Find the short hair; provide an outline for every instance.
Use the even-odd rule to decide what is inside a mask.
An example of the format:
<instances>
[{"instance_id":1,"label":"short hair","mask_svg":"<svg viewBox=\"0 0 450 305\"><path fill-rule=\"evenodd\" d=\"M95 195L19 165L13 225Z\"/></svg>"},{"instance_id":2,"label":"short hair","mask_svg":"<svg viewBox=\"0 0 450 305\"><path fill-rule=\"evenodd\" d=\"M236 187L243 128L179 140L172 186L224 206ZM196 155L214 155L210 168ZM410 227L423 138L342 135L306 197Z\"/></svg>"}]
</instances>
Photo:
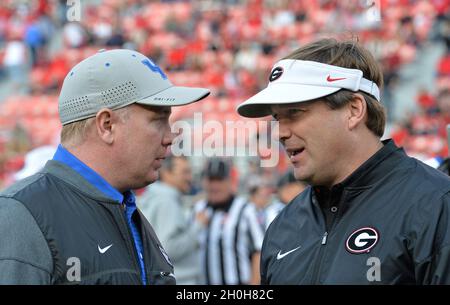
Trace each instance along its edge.
<instances>
[{"instance_id":1,"label":"short hair","mask_svg":"<svg viewBox=\"0 0 450 305\"><path fill-rule=\"evenodd\" d=\"M68 143L76 145L80 144L85 141L86 135L88 130L96 118L89 118L84 120L78 121L68 124L62 126L61 135L61 143L63 144Z\"/></svg>"},{"instance_id":2,"label":"short hair","mask_svg":"<svg viewBox=\"0 0 450 305\"><path fill-rule=\"evenodd\" d=\"M62 126L61 135L61 144L78 145L83 143L86 138L87 133L89 129L92 125L95 120L95 116L91 118L89 118L82 120L73 122ZM125 120L129 118L128 107L124 107L113 111L119 115L120 119Z\"/></svg>"},{"instance_id":3,"label":"short hair","mask_svg":"<svg viewBox=\"0 0 450 305\"><path fill-rule=\"evenodd\" d=\"M332 38L319 40L301 47L282 59L308 60L352 69L360 69L363 73L363 77L374 82L381 89L383 85L383 75L380 67L371 53L356 41L344 41L340 42ZM379 137L383 137L386 121L386 108L371 95L361 91L359 91L365 98L367 106L367 120L365 123L369 130ZM342 89L337 92L321 98L331 109L338 109L342 107L354 98L354 92L346 89Z\"/></svg>"}]
</instances>

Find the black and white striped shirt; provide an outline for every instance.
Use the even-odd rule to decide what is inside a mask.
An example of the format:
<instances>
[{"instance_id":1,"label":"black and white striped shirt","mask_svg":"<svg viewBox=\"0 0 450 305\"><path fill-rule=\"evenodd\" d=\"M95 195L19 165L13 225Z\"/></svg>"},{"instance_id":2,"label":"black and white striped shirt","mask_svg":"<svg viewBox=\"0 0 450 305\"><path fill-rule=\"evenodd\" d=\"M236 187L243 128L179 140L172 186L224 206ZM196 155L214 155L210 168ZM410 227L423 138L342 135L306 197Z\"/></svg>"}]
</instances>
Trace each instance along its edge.
<instances>
[{"instance_id":1,"label":"black and white striped shirt","mask_svg":"<svg viewBox=\"0 0 450 305\"><path fill-rule=\"evenodd\" d=\"M235 197L228 210L218 209L213 209L203 200L196 205L199 211L206 209L210 216L209 226L202 232L201 241L201 257L205 284L222 285L249 284L251 279L251 257L256 251L260 253L264 234L258 223L254 206L248 203L246 199L241 197Z\"/></svg>"}]
</instances>

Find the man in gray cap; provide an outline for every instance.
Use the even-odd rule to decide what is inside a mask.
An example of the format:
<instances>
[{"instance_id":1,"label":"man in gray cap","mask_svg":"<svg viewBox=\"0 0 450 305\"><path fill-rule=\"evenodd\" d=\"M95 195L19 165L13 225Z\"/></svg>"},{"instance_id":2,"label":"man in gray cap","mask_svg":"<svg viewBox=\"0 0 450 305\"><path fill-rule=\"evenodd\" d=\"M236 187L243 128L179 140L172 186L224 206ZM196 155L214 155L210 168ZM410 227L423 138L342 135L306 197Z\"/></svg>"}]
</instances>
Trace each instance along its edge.
<instances>
[{"instance_id":1,"label":"man in gray cap","mask_svg":"<svg viewBox=\"0 0 450 305\"><path fill-rule=\"evenodd\" d=\"M184 105L205 98L209 93L208 89L179 87L173 86L161 69L147 57L135 51L127 50L102 51L76 65L66 76L59 98L59 114L62 125L61 142L52 160L47 163L42 171L15 184L0 194L0 233L2 240L0 251L0 284L62 284L71 283L94 284L174 284L173 266L150 225L136 207L134 194L130 190L143 187L158 179L158 170L174 137L171 131L168 121L172 106Z\"/></svg>"}]
</instances>

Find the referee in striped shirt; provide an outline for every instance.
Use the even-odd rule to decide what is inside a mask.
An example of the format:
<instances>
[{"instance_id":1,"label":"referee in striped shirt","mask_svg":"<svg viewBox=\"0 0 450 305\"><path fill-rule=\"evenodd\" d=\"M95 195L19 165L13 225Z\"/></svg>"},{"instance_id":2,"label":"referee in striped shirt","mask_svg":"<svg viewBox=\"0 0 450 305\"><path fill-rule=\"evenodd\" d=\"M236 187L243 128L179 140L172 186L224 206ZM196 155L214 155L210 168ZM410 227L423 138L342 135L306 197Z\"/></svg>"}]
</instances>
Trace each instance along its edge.
<instances>
[{"instance_id":1,"label":"referee in striped shirt","mask_svg":"<svg viewBox=\"0 0 450 305\"><path fill-rule=\"evenodd\" d=\"M259 270L260 252L264 234L257 220L255 208L245 198L237 196L233 191L230 176L230 166L225 160L217 159L210 159L204 172L204 186L206 193L206 200L201 201L196 205L197 212L205 212L209 217L209 222L201 236L201 254L204 283L210 285L227 285L260 284Z\"/></svg>"}]
</instances>

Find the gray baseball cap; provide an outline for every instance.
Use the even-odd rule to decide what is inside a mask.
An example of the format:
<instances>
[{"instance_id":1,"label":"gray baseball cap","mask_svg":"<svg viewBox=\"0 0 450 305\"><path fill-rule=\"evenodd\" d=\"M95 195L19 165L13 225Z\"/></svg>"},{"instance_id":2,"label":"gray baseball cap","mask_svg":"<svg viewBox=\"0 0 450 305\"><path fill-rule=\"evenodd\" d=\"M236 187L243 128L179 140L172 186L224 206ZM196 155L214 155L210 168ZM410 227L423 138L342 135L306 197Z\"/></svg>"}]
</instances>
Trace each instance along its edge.
<instances>
[{"instance_id":1,"label":"gray baseball cap","mask_svg":"<svg viewBox=\"0 0 450 305\"><path fill-rule=\"evenodd\" d=\"M161 106L178 106L196 102L208 96L210 91L204 88L181 87L173 85L159 66L150 59L137 51L121 49L107 51L102 50L77 64L66 76L59 97L59 114L62 125L89 118L94 117L101 108L118 109L134 103L146 105Z\"/></svg>"}]
</instances>

